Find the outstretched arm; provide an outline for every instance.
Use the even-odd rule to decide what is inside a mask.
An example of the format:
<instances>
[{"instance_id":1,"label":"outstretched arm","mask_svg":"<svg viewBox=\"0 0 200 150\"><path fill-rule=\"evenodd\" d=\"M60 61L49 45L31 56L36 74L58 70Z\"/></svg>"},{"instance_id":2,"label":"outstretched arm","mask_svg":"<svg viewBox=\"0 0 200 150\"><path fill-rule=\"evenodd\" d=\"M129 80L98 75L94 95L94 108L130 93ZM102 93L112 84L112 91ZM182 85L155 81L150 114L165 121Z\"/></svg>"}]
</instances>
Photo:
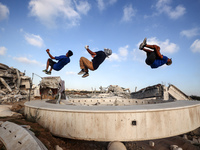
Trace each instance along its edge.
<instances>
[{"instance_id":1,"label":"outstretched arm","mask_svg":"<svg viewBox=\"0 0 200 150\"><path fill-rule=\"evenodd\" d=\"M88 45L85 46L85 47L89 54L93 57L97 56L96 55L96 53L90 50Z\"/></svg>"},{"instance_id":2,"label":"outstretched arm","mask_svg":"<svg viewBox=\"0 0 200 150\"><path fill-rule=\"evenodd\" d=\"M55 59L55 57L54 57L48 52L51 50L47 49L46 51L47 53L51 59Z\"/></svg>"}]
</instances>

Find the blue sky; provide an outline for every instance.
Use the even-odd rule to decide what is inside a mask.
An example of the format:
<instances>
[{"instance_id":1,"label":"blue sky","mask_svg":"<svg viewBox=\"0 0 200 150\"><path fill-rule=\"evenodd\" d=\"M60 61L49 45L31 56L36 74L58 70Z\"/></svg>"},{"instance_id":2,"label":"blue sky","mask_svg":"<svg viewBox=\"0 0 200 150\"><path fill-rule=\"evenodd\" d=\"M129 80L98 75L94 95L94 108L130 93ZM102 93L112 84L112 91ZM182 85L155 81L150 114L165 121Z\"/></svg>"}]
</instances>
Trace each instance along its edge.
<instances>
[{"instance_id":1,"label":"blue sky","mask_svg":"<svg viewBox=\"0 0 200 150\"><path fill-rule=\"evenodd\" d=\"M118 85L126 88L130 88L132 92L142 88L160 83L167 85L172 83L188 95L200 95L200 14L199 10L200 4L200 0L191 1L185 0L83 0L0 0L0 62L12 67L17 68L22 72L26 71L26 75L31 77L33 73L43 77L48 76L42 72L45 67L48 56L45 50L48 48L53 56L63 55L70 49L75 53L71 58L71 62L60 71L53 71L51 76L59 76L66 82L66 88L73 89L82 89L91 90L91 88L99 90L100 86L106 87L110 85ZM79 62L80 57L85 57L91 60L92 59L85 49L84 45L89 45L91 50L95 51L102 50L105 48L109 48L113 50L112 56L106 60L96 71L90 71L90 76L84 79L76 74L80 71ZM152 69L145 64L145 53L137 48L146 36L148 44L156 44L160 46L162 54L172 58L173 62L172 66L164 66L157 69ZM34 76L33 81L37 85L40 80L39 76Z\"/></svg>"}]
</instances>

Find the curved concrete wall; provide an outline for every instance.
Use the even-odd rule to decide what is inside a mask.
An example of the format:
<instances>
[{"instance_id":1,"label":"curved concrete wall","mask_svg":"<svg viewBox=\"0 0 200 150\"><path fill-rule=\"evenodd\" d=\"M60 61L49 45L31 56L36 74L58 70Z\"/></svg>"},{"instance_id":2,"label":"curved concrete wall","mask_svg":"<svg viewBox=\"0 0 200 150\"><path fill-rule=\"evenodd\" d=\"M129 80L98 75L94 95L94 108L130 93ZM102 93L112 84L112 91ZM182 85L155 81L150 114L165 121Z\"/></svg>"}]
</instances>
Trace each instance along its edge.
<instances>
[{"instance_id":1,"label":"curved concrete wall","mask_svg":"<svg viewBox=\"0 0 200 150\"><path fill-rule=\"evenodd\" d=\"M49 129L53 134L58 136L63 137L74 139L86 140L105 141L134 141L156 139L162 138L169 137L182 134L194 130L200 126L200 102L196 101L184 101L180 100L182 101L178 101L167 103L155 104L143 105L121 106L80 106L51 104L44 101L31 101L25 103L25 113L28 117L37 115L38 119L38 123L44 127Z\"/></svg>"}]
</instances>

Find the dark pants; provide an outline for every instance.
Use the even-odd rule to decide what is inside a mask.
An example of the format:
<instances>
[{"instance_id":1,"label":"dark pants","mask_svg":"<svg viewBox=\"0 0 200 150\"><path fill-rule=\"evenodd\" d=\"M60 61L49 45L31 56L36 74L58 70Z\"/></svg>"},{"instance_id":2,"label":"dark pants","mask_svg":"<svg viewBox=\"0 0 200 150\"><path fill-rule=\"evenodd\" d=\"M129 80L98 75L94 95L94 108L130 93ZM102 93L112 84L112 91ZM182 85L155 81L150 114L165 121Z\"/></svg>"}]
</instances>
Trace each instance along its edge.
<instances>
[{"instance_id":1,"label":"dark pants","mask_svg":"<svg viewBox=\"0 0 200 150\"><path fill-rule=\"evenodd\" d=\"M49 64L53 69L53 65L57 62L55 62L51 59L48 59L49 63Z\"/></svg>"},{"instance_id":2,"label":"dark pants","mask_svg":"<svg viewBox=\"0 0 200 150\"><path fill-rule=\"evenodd\" d=\"M147 52L147 57L145 61L147 65L150 65L156 60L157 56L155 51L151 51L153 52Z\"/></svg>"}]
</instances>

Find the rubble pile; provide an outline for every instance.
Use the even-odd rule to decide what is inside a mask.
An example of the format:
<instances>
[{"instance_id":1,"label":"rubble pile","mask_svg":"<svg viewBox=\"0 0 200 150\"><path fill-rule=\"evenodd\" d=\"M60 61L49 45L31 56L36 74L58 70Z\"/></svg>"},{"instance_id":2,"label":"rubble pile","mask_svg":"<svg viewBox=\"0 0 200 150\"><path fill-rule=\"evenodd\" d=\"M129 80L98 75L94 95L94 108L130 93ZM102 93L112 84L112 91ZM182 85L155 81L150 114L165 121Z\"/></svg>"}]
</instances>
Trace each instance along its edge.
<instances>
[{"instance_id":1,"label":"rubble pile","mask_svg":"<svg viewBox=\"0 0 200 150\"><path fill-rule=\"evenodd\" d=\"M10 102L14 102L22 100L28 99L29 94L30 84L32 83L30 77L25 76L25 74L21 72L17 69L12 67L8 67L7 65L0 63L0 105L1 103Z\"/></svg>"}]
</instances>

